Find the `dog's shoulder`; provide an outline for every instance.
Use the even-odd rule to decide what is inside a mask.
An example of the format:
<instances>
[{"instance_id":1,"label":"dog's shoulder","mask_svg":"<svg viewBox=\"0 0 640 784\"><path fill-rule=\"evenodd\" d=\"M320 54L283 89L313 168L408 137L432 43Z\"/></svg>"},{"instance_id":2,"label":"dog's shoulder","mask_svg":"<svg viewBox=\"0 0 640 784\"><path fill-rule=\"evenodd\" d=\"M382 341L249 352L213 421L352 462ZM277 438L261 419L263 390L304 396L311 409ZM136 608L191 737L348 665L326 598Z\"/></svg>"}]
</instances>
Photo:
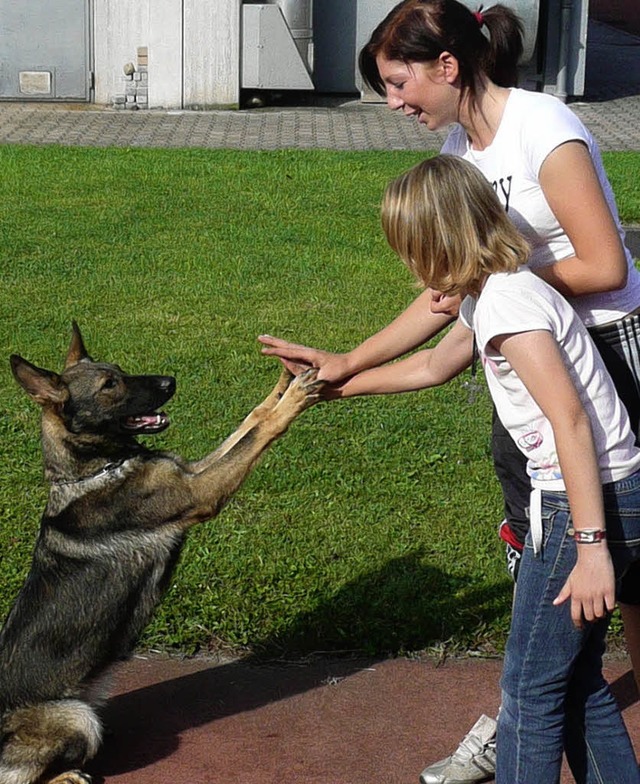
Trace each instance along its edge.
<instances>
[{"instance_id":1,"label":"dog's shoulder","mask_svg":"<svg viewBox=\"0 0 640 784\"><path fill-rule=\"evenodd\" d=\"M185 505L189 505L189 484L184 482L185 475L189 473L189 463L177 455L167 451L140 450L131 457L107 464L97 472L76 480L51 482L48 499L43 518L43 528L54 528L72 535L86 536L92 532L162 527Z\"/></svg>"}]
</instances>

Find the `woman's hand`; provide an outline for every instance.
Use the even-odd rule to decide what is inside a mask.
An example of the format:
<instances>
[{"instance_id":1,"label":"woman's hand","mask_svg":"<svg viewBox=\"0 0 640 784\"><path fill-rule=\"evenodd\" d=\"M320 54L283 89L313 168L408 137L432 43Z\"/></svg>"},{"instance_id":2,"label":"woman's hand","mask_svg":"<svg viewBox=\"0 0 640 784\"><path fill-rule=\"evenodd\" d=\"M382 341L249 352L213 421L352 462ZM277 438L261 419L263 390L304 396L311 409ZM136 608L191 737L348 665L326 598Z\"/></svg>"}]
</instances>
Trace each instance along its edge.
<instances>
[{"instance_id":1,"label":"woman's hand","mask_svg":"<svg viewBox=\"0 0 640 784\"><path fill-rule=\"evenodd\" d=\"M262 335L257 339L266 347L262 348L262 354L279 357L286 368L295 375L298 375L311 367L318 368L318 380L334 383L344 380L349 374L345 354L333 353L293 343L268 335Z\"/></svg>"},{"instance_id":2,"label":"woman's hand","mask_svg":"<svg viewBox=\"0 0 640 784\"><path fill-rule=\"evenodd\" d=\"M579 559L553 604L558 606L570 599L572 620L577 629L583 628L585 622L592 622L604 617L615 608L615 580L613 567L608 549L605 543L577 545Z\"/></svg>"}]
</instances>

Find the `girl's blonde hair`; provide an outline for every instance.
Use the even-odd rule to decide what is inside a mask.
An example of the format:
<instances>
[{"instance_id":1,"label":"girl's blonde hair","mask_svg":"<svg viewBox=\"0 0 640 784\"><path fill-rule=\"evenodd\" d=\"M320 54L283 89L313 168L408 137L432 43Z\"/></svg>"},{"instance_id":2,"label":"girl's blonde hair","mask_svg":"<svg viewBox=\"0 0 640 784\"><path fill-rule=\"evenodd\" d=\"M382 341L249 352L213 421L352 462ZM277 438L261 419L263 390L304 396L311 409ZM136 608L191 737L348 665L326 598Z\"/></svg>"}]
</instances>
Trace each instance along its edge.
<instances>
[{"instance_id":1,"label":"girl's blonde hair","mask_svg":"<svg viewBox=\"0 0 640 784\"><path fill-rule=\"evenodd\" d=\"M389 184L384 195L381 214L383 228L391 247L407 265L421 285L430 287L447 294L456 294L462 291L478 294L486 276L493 273L514 271L528 260L530 249L528 243L509 220L492 187L476 167L460 158L449 155L440 155L422 162Z\"/></svg>"}]
</instances>

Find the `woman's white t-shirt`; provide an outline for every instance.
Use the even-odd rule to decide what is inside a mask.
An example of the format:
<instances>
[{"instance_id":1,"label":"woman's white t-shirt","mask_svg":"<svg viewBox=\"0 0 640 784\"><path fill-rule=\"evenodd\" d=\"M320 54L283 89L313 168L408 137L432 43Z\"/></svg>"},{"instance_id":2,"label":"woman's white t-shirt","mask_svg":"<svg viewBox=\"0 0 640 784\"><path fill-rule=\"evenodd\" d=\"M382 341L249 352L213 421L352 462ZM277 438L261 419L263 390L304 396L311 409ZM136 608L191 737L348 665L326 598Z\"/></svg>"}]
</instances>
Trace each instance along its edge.
<instances>
[{"instance_id":1,"label":"woman's white t-shirt","mask_svg":"<svg viewBox=\"0 0 640 784\"><path fill-rule=\"evenodd\" d=\"M459 313L463 324L474 331L488 386L500 420L528 461L527 470L533 487L553 491L565 491L552 426L506 359L493 348L490 341L497 336L543 330L551 333L560 346L566 367L578 391L582 403L590 418L602 482L607 483L628 477L640 468L640 450L636 447L628 416L618 397L612 380L584 325L570 304L554 289L525 267L516 272L494 274L489 277L478 299L466 297ZM548 383L553 386L554 378L548 378Z\"/></svg>"},{"instance_id":2,"label":"woman's white t-shirt","mask_svg":"<svg viewBox=\"0 0 640 784\"><path fill-rule=\"evenodd\" d=\"M539 182L540 169L548 155L561 144L574 140L581 140L588 148L606 198L623 240L624 233L619 220L615 199L604 169L596 141L578 118L563 103L553 96L513 88L510 92L498 130L492 144L482 151L472 149L463 126L455 125L440 151L464 158L476 166L490 182L512 221L531 244L532 250L529 264L533 269L575 255L571 242L549 207ZM570 301L588 327L620 319L640 306L640 274L635 268L631 255L627 249L628 278L626 287L621 290L574 298Z\"/></svg>"}]
</instances>

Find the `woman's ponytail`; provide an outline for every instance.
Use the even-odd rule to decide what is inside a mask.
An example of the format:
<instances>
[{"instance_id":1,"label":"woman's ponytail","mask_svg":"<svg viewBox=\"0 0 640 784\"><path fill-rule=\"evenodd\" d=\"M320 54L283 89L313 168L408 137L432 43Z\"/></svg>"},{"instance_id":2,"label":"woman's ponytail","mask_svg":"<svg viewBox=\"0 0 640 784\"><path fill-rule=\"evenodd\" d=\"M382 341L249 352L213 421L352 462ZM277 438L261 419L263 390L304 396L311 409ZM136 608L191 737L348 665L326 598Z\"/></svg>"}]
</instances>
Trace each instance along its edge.
<instances>
[{"instance_id":1,"label":"woman's ponytail","mask_svg":"<svg viewBox=\"0 0 640 784\"><path fill-rule=\"evenodd\" d=\"M523 53L523 37L524 33L522 23L513 10L503 5L499 4L479 12L489 34L488 39L489 43L483 68L489 78L496 84L502 87L511 87L516 85L518 74L518 66Z\"/></svg>"}]
</instances>

